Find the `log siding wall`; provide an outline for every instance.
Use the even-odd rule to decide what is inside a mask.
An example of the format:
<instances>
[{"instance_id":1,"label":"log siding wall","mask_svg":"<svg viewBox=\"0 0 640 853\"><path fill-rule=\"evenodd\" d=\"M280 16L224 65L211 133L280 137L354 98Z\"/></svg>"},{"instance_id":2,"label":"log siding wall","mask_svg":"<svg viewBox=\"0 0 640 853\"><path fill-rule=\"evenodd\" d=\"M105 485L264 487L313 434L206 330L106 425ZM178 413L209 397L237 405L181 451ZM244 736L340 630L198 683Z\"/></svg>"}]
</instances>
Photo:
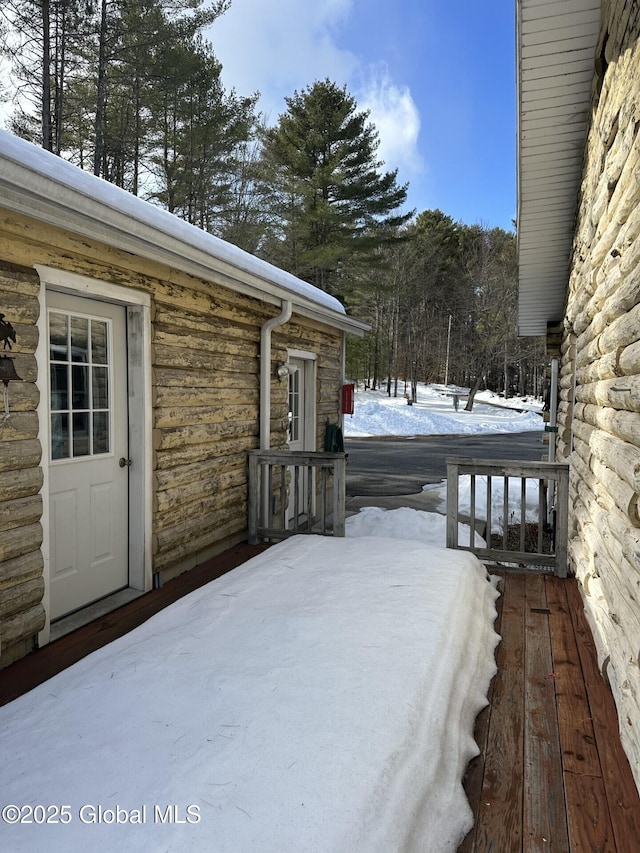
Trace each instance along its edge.
<instances>
[{"instance_id":1,"label":"log siding wall","mask_svg":"<svg viewBox=\"0 0 640 853\"><path fill-rule=\"evenodd\" d=\"M34 637L45 625L45 612L41 602L44 591L41 524L42 502L40 491L42 486L41 449L38 437L38 421L37 410L39 395L35 382L37 373L35 355L38 339L37 323L39 315L39 279L35 273L0 264L0 309L15 328L16 340L12 350L4 353L13 357L16 371L23 381L10 382L8 389L10 416L5 420L4 409L0 410L0 645L0 662L9 662L31 651L35 645Z\"/></svg>"},{"instance_id":2,"label":"log siding wall","mask_svg":"<svg viewBox=\"0 0 640 853\"><path fill-rule=\"evenodd\" d=\"M93 242L18 215L0 212L0 308L17 329L16 370L25 381L10 383L11 418L0 427L0 667L34 648L35 636L44 625L41 502L42 475L37 412L36 361L39 279L33 268L38 263L151 294L152 337L153 475L153 569L168 579L247 537L247 451L259 447L259 331L266 320L280 312L275 306ZM316 353L317 447L321 451L325 421L338 419L341 376L342 331L294 315L287 324L275 330L272 339L271 446L285 447L288 404L288 384L275 379L276 364L287 360L287 347Z\"/></svg>"},{"instance_id":3,"label":"log siding wall","mask_svg":"<svg viewBox=\"0 0 640 853\"><path fill-rule=\"evenodd\" d=\"M585 151L585 163L570 278L561 357L558 448L559 456L571 459L569 558L581 585L587 613L598 648L600 664L611 685L617 706L622 740L640 789L640 44L640 12L635 1L612 0L603 4L603 28L598 50L591 126Z\"/></svg>"}]
</instances>

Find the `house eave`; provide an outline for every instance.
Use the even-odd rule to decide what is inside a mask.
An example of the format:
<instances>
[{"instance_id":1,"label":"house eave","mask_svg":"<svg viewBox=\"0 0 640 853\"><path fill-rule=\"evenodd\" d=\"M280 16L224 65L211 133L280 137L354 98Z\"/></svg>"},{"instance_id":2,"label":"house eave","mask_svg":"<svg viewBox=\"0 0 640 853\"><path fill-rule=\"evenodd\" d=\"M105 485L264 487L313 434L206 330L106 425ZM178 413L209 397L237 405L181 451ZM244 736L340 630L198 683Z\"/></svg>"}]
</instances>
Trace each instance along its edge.
<instances>
[{"instance_id":1,"label":"house eave","mask_svg":"<svg viewBox=\"0 0 640 853\"><path fill-rule=\"evenodd\" d=\"M82 173L77 177L86 187L79 188L55 174L46 174L5 154L4 144L11 137L1 132L0 139L0 206L8 210L66 230L76 235L169 267L209 282L221 284L232 290L277 306L288 300L293 303L295 313L314 319L346 332L360 336L370 327L348 316L338 300L264 261L190 225L174 216L90 175ZM76 167L55 157L53 161L63 176ZM99 196L102 191L109 197L108 203ZM42 151L45 160L54 156ZM17 145L27 145L21 139Z\"/></svg>"},{"instance_id":2,"label":"house eave","mask_svg":"<svg viewBox=\"0 0 640 853\"><path fill-rule=\"evenodd\" d=\"M548 323L558 323L563 315L582 169L584 148L589 123L596 50L601 26L601 0L567 0L545 4L537 0L516 0L517 78L517 172L518 198L517 215L519 282L518 333L522 336L545 335Z\"/></svg>"}]
</instances>

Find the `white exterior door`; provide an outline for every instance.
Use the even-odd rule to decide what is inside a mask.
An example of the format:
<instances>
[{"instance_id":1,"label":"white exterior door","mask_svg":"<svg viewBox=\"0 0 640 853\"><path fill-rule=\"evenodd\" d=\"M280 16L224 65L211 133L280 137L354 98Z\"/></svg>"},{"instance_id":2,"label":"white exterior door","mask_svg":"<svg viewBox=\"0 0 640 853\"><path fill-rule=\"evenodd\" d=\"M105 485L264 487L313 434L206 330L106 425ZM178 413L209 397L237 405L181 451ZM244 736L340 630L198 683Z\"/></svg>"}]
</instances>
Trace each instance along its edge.
<instances>
[{"instance_id":1,"label":"white exterior door","mask_svg":"<svg viewBox=\"0 0 640 853\"><path fill-rule=\"evenodd\" d=\"M128 443L126 310L119 305L48 291L47 300L50 440L49 444L50 570L51 619L56 619L128 585Z\"/></svg>"},{"instance_id":2,"label":"white exterior door","mask_svg":"<svg viewBox=\"0 0 640 853\"><path fill-rule=\"evenodd\" d=\"M289 385L288 399L289 403L289 449L293 451L301 451L305 449L305 364L303 360L291 358L288 363L290 369L288 381Z\"/></svg>"},{"instance_id":3,"label":"white exterior door","mask_svg":"<svg viewBox=\"0 0 640 853\"><path fill-rule=\"evenodd\" d=\"M289 436L288 440L289 450L301 451L314 449L314 436L310 427L310 421L313 416L312 395L312 380L313 362L302 358L288 357L289 370ZM289 526L295 525L296 514L298 523L306 519L309 507L308 495L309 487L309 475L306 468L297 468L297 486L296 482L296 468L291 468L290 496L287 511L287 522Z\"/></svg>"}]
</instances>

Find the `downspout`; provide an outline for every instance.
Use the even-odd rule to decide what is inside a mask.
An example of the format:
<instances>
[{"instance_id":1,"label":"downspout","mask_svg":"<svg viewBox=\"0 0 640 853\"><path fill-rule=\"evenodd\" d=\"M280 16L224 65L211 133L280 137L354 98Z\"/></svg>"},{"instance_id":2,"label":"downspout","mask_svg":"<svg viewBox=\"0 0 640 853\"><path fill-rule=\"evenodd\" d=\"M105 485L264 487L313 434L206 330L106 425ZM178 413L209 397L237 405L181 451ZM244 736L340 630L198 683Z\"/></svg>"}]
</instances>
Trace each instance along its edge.
<instances>
[{"instance_id":1,"label":"downspout","mask_svg":"<svg viewBox=\"0 0 640 853\"><path fill-rule=\"evenodd\" d=\"M281 314L266 321L261 330L260 353L260 408L259 417L260 439L260 450L268 450L270 446L271 383L271 334L273 329L285 324L290 319L292 312L292 302L286 299L282 304Z\"/></svg>"},{"instance_id":2,"label":"downspout","mask_svg":"<svg viewBox=\"0 0 640 853\"><path fill-rule=\"evenodd\" d=\"M268 450L270 446L271 383L271 336L272 330L284 324L290 319L292 312L292 302L285 299L282 303L282 309L279 315L266 321L261 330L260 353L260 407L259 416L260 450ZM267 520L270 516L269 503L269 483L267 477L261 476L259 515L263 526L267 526Z\"/></svg>"}]
</instances>

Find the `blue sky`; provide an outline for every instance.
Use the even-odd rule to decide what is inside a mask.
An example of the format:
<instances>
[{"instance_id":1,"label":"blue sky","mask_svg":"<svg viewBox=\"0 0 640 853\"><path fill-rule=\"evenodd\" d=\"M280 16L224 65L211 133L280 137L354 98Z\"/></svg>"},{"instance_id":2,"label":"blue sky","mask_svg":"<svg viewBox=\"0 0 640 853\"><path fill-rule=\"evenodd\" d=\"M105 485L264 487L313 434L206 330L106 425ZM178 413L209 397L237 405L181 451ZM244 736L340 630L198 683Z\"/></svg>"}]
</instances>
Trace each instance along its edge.
<instances>
[{"instance_id":1,"label":"blue sky","mask_svg":"<svg viewBox=\"0 0 640 853\"><path fill-rule=\"evenodd\" d=\"M361 109L368 109L381 137L380 155L387 169L398 168L400 182L409 182L408 206L419 211L437 207L456 220L511 229L516 210L515 171L515 0L270 0L232 0L231 7L207 33L223 66L223 83L243 95L261 92L260 107L273 123L286 108L284 98L325 77L347 87Z\"/></svg>"}]
</instances>

